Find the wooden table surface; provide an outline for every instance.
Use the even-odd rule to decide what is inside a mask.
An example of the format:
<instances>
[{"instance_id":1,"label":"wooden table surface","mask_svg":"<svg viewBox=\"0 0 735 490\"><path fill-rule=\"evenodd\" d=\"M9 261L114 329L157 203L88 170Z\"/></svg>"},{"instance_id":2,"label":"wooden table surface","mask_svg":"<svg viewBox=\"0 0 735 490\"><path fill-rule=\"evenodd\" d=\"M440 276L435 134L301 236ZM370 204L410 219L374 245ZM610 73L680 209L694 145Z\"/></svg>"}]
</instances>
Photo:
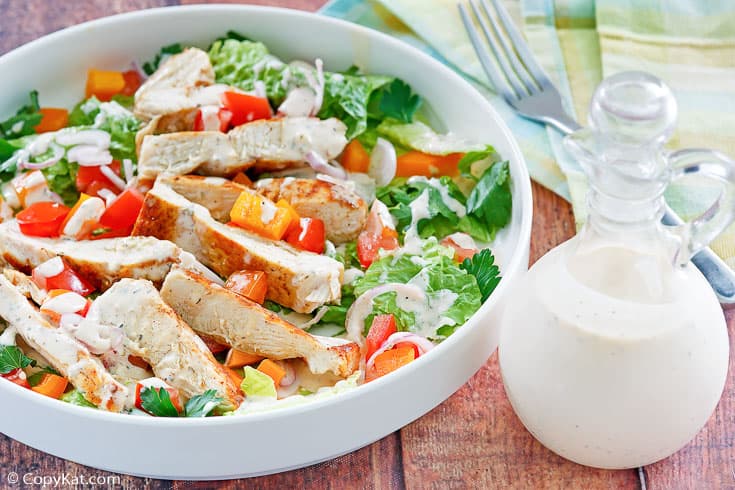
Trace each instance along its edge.
<instances>
[{"instance_id":1,"label":"wooden table surface","mask_svg":"<svg viewBox=\"0 0 735 490\"><path fill-rule=\"evenodd\" d=\"M687 447L667 459L642 470L606 471L586 468L564 460L543 447L524 429L506 399L495 353L481 370L451 397L428 414L399 431L367 447L329 462L277 475L216 484L222 488L385 488L566 488L655 489L683 488L700 489L735 488L735 406L734 372L730 369L723 397L708 424ZM116 13L150 7L201 2L169 0L95 0L66 2L35 0L0 0L0 54L45 34L73 24ZM531 262L574 234L573 216L568 203L534 183L534 221L531 248ZM105 473L48 455L0 435L0 487L5 486L8 472L47 476L62 475L100 475ZM122 476L119 482L126 488L215 488L215 482L171 482ZM316 11L324 0L255 0L247 3L297 8ZM735 309L726 312L730 331L735 328Z\"/></svg>"}]
</instances>

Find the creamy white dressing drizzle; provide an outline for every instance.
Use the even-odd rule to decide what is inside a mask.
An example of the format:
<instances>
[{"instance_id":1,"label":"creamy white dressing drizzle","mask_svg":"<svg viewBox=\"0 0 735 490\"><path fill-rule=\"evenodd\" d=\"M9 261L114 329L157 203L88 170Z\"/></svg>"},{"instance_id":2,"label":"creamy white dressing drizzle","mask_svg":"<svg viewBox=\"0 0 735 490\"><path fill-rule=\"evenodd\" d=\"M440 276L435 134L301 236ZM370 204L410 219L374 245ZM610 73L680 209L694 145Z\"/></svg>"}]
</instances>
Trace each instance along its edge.
<instances>
[{"instance_id":1,"label":"creamy white dressing drizzle","mask_svg":"<svg viewBox=\"0 0 735 490\"><path fill-rule=\"evenodd\" d=\"M0 345L10 346L11 345L16 345L15 338L17 334L17 329L13 326L7 326L0 336Z\"/></svg>"},{"instance_id":2,"label":"creamy white dressing drizzle","mask_svg":"<svg viewBox=\"0 0 735 490\"><path fill-rule=\"evenodd\" d=\"M263 224L268 225L275 217L278 207L268 200L264 199L261 199L261 214L260 218Z\"/></svg>"},{"instance_id":3,"label":"creamy white dressing drizzle","mask_svg":"<svg viewBox=\"0 0 735 490\"><path fill-rule=\"evenodd\" d=\"M423 176L414 176L409 178L407 182L408 184L423 183L435 188L440 193L442 201L444 202L446 206L461 218L466 215L466 207L461 203L452 197L449 193L449 189L441 183L440 179L436 178L427 178Z\"/></svg>"}]
</instances>

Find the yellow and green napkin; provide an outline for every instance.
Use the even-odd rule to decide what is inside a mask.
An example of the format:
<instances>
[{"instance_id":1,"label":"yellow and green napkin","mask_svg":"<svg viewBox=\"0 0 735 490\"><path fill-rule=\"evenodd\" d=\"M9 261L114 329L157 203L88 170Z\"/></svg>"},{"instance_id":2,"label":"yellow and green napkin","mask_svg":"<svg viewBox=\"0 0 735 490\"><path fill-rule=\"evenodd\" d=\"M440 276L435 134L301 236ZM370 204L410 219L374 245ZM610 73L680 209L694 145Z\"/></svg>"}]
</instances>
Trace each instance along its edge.
<instances>
[{"instance_id":1,"label":"yellow and green napkin","mask_svg":"<svg viewBox=\"0 0 735 490\"><path fill-rule=\"evenodd\" d=\"M523 31L537 59L557 85L569 112L582 123L586 121L588 104L596 85L606 76L625 70L645 70L661 78L673 88L679 104L678 128L670 144L671 148L710 147L735 157L735 1L725 0L503 0L504 4ZM585 220L586 180L578 166L562 149L560 133L521 118L494 92L476 57L458 14L457 0L332 0L321 10L323 14L348 20L388 33L435 57L460 73L491 101L514 133L523 151L532 178L571 202L579 225ZM670 186L666 196L670 205L686 220L696 216L717 194L711 182L697 180ZM735 269L735 225L731 227L710 246Z\"/></svg>"}]
</instances>

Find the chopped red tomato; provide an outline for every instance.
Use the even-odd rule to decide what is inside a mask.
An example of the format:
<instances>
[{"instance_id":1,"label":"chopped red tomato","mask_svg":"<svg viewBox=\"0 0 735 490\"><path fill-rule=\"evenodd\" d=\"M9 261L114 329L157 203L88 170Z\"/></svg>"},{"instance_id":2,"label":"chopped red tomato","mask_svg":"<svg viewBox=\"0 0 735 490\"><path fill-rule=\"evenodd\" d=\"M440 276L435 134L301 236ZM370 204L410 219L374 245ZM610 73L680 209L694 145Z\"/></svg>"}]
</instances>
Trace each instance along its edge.
<instances>
[{"instance_id":1,"label":"chopped red tomato","mask_svg":"<svg viewBox=\"0 0 735 490\"><path fill-rule=\"evenodd\" d=\"M125 83L124 87L120 93L121 95L130 96L134 95L142 83L142 78L138 71L134 70L129 70L122 73L123 78Z\"/></svg>"},{"instance_id":2,"label":"chopped red tomato","mask_svg":"<svg viewBox=\"0 0 735 490\"><path fill-rule=\"evenodd\" d=\"M28 382L27 377L24 371L20 368L17 368L1 376L5 378L14 383L18 385L26 388L30 388L30 384Z\"/></svg>"},{"instance_id":3,"label":"chopped red tomato","mask_svg":"<svg viewBox=\"0 0 735 490\"><path fill-rule=\"evenodd\" d=\"M101 171L99 166L81 166L78 170L76 180L76 186L78 190L91 196L96 196L98 191L103 188L107 189L115 193L120 191ZM114 160L109 165L110 169L120 177L120 161Z\"/></svg>"},{"instance_id":4,"label":"chopped red tomato","mask_svg":"<svg viewBox=\"0 0 735 490\"><path fill-rule=\"evenodd\" d=\"M113 201L109 205L100 219L100 226L114 230L127 230L132 228L142 207L144 200L143 194L134 188L130 187L124 191Z\"/></svg>"},{"instance_id":5,"label":"chopped red tomato","mask_svg":"<svg viewBox=\"0 0 735 490\"><path fill-rule=\"evenodd\" d=\"M83 296L87 296L95 291L95 287L82 277L75 271L64 261L64 269L58 274L51 277L42 277L35 267L32 272L32 277L35 283L41 288L49 291L56 290L65 290L74 292Z\"/></svg>"},{"instance_id":6,"label":"chopped red tomato","mask_svg":"<svg viewBox=\"0 0 735 490\"><path fill-rule=\"evenodd\" d=\"M70 210L69 208L59 203L46 201L42 202L37 202L20 212L16 217L20 230L24 234L29 236L48 237L58 237L60 234L60 228Z\"/></svg>"},{"instance_id":7,"label":"chopped red tomato","mask_svg":"<svg viewBox=\"0 0 735 490\"><path fill-rule=\"evenodd\" d=\"M370 358L388 338L391 335L397 331L396 323L394 315L390 314L382 314L374 317L366 338L366 360Z\"/></svg>"},{"instance_id":8,"label":"chopped red tomato","mask_svg":"<svg viewBox=\"0 0 735 490\"><path fill-rule=\"evenodd\" d=\"M174 388L170 387L166 387L162 389L165 389L168 393L171 401L173 405L180 414L183 410L183 407L181 401L178 391ZM147 387L138 382L136 386L135 397L135 407L141 410L146 411L142 405L141 395L142 390ZM158 390L162 388L156 387L151 388Z\"/></svg>"},{"instance_id":9,"label":"chopped red tomato","mask_svg":"<svg viewBox=\"0 0 735 490\"><path fill-rule=\"evenodd\" d=\"M298 248L320 254L324 252L326 236L325 233L325 226L322 220L315 218L301 218L290 227L285 237L286 241L292 245Z\"/></svg>"},{"instance_id":10,"label":"chopped red tomato","mask_svg":"<svg viewBox=\"0 0 735 490\"><path fill-rule=\"evenodd\" d=\"M265 300L267 292L267 278L265 272L261 271L253 271L243 270L232 274L226 282L225 287L257 303L262 304Z\"/></svg>"},{"instance_id":11,"label":"chopped red tomato","mask_svg":"<svg viewBox=\"0 0 735 490\"><path fill-rule=\"evenodd\" d=\"M358 237L357 248L358 259L361 265L365 268L369 267L376 258L380 249L387 250L393 250L398 248L399 244L396 231L386 227L382 231L380 235L376 235L368 231L362 231Z\"/></svg>"},{"instance_id":12,"label":"chopped red tomato","mask_svg":"<svg viewBox=\"0 0 735 490\"><path fill-rule=\"evenodd\" d=\"M224 92L222 96L222 105L232 113L232 117L231 122L232 126L238 126L259 119L268 119L272 117L271 108L267 99L237 92Z\"/></svg>"}]
</instances>

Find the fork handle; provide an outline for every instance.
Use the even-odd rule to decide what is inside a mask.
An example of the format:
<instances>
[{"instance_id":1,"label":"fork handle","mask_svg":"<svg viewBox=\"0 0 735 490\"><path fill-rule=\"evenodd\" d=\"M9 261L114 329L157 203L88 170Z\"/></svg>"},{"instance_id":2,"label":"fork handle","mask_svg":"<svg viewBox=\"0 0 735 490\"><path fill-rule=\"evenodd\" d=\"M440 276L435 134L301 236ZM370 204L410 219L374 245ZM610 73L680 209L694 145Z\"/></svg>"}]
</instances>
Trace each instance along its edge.
<instances>
[{"instance_id":1,"label":"fork handle","mask_svg":"<svg viewBox=\"0 0 735 490\"><path fill-rule=\"evenodd\" d=\"M544 122L552 126L561 132L566 135L570 134L582 128L582 126L574 119L570 117L565 114L556 114L558 115L549 116L542 118Z\"/></svg>"},{"instance_id":2,"label":"fork handle","mask_svg":"<svg viewBox=\"0 0 735 490\"><path fill-rule=\"evenodd\" d=\"M735 272L718 256L707 246L692 257L691 261L702 273L713 289L720 303L727 305L735 305ZM565 134L569 134L583 127L574 119L565 114L543 117L543 121ZM680 225L684 222L667 205L662 221L666 225Z\"/></svg>"}]
</instances>

